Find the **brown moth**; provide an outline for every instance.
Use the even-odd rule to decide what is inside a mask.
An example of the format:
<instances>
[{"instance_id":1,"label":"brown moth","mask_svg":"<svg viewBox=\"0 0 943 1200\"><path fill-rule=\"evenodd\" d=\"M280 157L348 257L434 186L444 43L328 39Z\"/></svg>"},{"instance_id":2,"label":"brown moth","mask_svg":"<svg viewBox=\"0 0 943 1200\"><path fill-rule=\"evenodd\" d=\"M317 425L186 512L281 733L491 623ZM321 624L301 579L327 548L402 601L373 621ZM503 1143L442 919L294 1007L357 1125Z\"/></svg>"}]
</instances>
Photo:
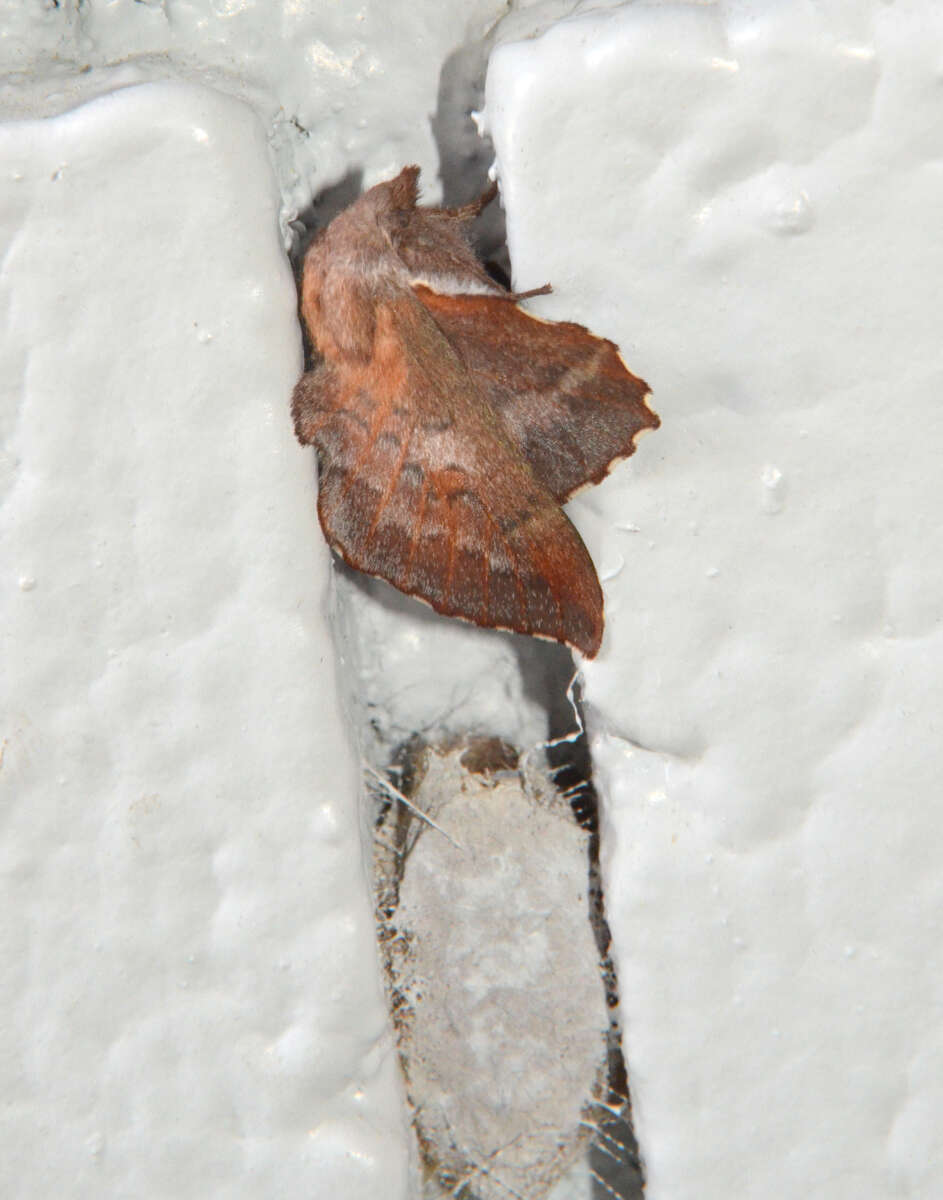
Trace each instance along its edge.
<instances>
[{"instance_id":1,"label":"brown moth","mask_svg":"<svg viewBox=\"0 0 943 1200\"><path fill-rule=\"evenodd\" d=\"M496 195L494 186L469 206L449 209L417 205L419 167L409 165L394 180L374 186L334 219L309 247L304 260L300 309L320 360L295 387L291 411L298 440L318 447L320 462L319 517L328 542L349 564L427 602L438 612L487 626L558 640L591 657L599 650L603 629L603 597L591 557L561 506L581 486L602 481L616 461L631 454L641 433L661 423L647 404L648 386L627 370L615 345L577 324L541 320L518 306L529 293L512 293L491 279L469 246L464 228Z\"/></svg>"}]
</instances>

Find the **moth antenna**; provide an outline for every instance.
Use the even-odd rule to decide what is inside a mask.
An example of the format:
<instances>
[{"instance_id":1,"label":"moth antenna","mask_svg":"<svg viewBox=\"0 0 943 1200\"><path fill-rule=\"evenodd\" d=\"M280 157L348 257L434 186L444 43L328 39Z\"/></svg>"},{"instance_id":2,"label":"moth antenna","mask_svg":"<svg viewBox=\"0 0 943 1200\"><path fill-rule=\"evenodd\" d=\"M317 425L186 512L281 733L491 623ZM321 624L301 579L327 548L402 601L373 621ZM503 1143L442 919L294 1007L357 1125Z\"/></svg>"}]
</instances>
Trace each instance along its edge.
<instances>
[{"instance_id":1,"label":"moth antenna","mask_svg":"<svg viewBox=\"0 0 943 1200\"><path fill-rule=\"evenodd\" d=\"M537 296L552 294L553 288L549 283L540 287L521 292L508 292L500 298L515 302Z\"/></svg>"},{"instance_id":2,"label":"moth antenna","mask_svg":"<svg viewBox=\"0 0 943 1200\"><path fill-rule=\"evenodd\" d=\"M449 216L461 221L469 221L475 219L496 197L498 193L498 185L494 180L477 199L458 207L442 209L441 211Z\"/></svg>"}]
</instances>

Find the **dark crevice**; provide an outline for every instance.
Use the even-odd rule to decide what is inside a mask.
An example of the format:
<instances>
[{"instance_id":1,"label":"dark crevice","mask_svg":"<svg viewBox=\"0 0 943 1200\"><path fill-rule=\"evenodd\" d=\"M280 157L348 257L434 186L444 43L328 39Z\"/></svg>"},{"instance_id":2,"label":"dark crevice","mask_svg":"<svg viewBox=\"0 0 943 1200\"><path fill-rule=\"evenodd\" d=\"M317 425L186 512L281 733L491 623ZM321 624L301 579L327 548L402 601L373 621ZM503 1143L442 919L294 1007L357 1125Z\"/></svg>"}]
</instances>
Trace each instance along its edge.
<instances>
[{"instance_id":1,"label":"dark crevice","mask_svg":"<svg viewBox=\"0 0 943 1200\"><path fill-rule=\"evenodd\" d=\"M591 756L585 732L570 736L583 725L578 685L571 686L574 674L573 656L565 647L526 637L513 637L525 693L547 713L548 761L559 793L567 799L580 826L588 832L589 914L598 953L608 1014L606 1083L587 1111L587 1120L596 1130L587 1153L593 1200L640 1200L644 1193L644 1175L633 1130L626 1064L623 1056L618 983L610 951L611 934L606 920L599 862L598 798L593 781ZM470 112L482 106L489 40L456 49L441 72L437 111L431 122L439 153L443 203L453 207L471 201L485 190L493 154L491 145L479 137ZM291 259L298 277L305 248L320 229L362 193L362 172L352 171L342 181L319 194L298 219L299 244ZM501 205L492 203L471 228L476 249L494 276L507 284L511 277ZM417 734L388 765L391 781L408 796L413 792L421 742ZM408 813L399 813L389 852L401 859L408 855ZM374 598L397 609L404 600L336 563L360 587L370 587ZM378 897L380 911L389 919L398 904L396 880L390 880L386 894ZM378 792L378 824L382 822L392 800ZM413 604L418 619L438 619L418 604ZM306 365L310 365L313 349L306 344Z\"/></svg>"},{"instance_id":2,"label":"dark crevice","mask_svg":"<svg viewBox=\"0 0 943 1200\"><path fill-rule=\"evenodd\" d=\"M617 1197L621 1200L640 1200L644 1193L644 1173L634 1132L626 1064L623 1053L618 981L611 953L611 935L606 916L599 858L598 796L592 777L592 762L584 723L579 680L570 685L573 674L572 658L568 653L569 671L564 685L549 708L550 743L547 754L555 782L570 804L578 823L588 832L589 915L597 947L608 1013L606 1103L597 1105L592 1115L597 1131L590 1144L588 1158L593 1180L592 1200ZM574 726L581 731L573 738Z\"/></svg>"},{"instance_id":3,"label":"dark crevice","mask_svg":"<svg viewBox=\"0 0 943 1200\"><path fill-rule=\"evenodd\" d=\"M485 76L492 43L490 37L458 47L449 57L441 70L436 113L431 119L431 126L438 150L443 204L452 207L471 202L484 192L490 183L489 172L494 157L493 146L489 139L481 137L471 114L483 107ZM504 214L500 204L494 203L487 207L472 227L473 245L489 272L502 283L509 283L511 274L506 242Z\"/></svg>"},{"instance_id":4,"label":"dark crevice","mask_svg":"<svg viewBox=\"0 0 943 1200\"><path fill-rule=\"evenodd\" d=\"M639 1200L644 1194L644 1176L632 1123L627 1073L622 1047L618 983L610 951L611 936L606 918L599 862L598 799L593 781L591 756L585 732L569 736L584 726L578 683L570 688L574 673L573 655L564 647L532 639L515 639L525 691L548 712L548 759L557 788L568 801L579 824L589 833L588 857L590 918L598 951L609 1016L607 1039L608 1072L606 1102L597 1106L592 1118L598 1129L589 1149L589 1166L594 1179L592 1200ZM467 203L486 189L493 156L492 143L480 137L471 114L483 106L485 75L492 42L488 38L458 48L444 64L440 77L437 111L431 125L437 144L444 204L452 206ZM509 285L512 274L507 249L503 209L493 203L471 227L476 249L494 276Z\"/></svg>"}]
</instances>

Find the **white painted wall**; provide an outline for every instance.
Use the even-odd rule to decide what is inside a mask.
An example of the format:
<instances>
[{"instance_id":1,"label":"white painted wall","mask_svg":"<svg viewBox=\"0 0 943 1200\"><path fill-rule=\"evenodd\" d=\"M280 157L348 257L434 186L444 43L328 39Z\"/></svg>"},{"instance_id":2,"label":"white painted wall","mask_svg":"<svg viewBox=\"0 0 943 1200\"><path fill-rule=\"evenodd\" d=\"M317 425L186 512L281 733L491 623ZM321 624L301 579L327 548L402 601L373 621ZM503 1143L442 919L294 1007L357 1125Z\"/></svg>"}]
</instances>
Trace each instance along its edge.
<instances>
[{"instance_id":1,"label":"white painted wall","mask_svg":"<svg viewBox=\"0 0 943 1200\"><path fill-rule=\"evenodd\" d=\"M1 108L0 226L4 325L0 401L0 736L2 996L3 1190L16 1194L405 1196L408 1145L377 975L352 751L338 711L336 662L325 619L329 562L313 514L312 460L292 444L286 402L301 361L292 287L278 237L313 192L360 168L367 184L417 160L433 196L435 149L429 126L444 61L502 14L500 4L231 5L3 6ZM606 816L602 849L622 985L635 1113L653 1198L933 1196L940 1186L939 868L940 554L938 53L941 18L930 2L627 4L566 21L567 4L516 5L489 74L486 122L496 144L518 285L555 284L539 309L611 335L653 387L663 426L609 481L571 506L606 581L608 640L585 674ZM540 711L522 691L512 641L394 612L366 599L363 620L377 650L367 665L391 731L434 719L436 706L536 738ZM169 75L203 85L127 89ZM115 92L70 114L78 99Z\"/></svg>"},{"instance_id":2,"label":"white painted wall","mask_svg":"<svg viewBox=\"0 0 943 1200\"><path fill-rule=\"evenodd\" d=\"M326 619L330 561L312 508L312 463L295 446L285 406L302 363L294 284L278 234L278 203L261 128L249 108L204 88L157 83L117 92L51 121L9 124L0 131L3 470L0 509L2 894L0 1192L10 1196L396 1196L405 1194L407 1142L395 1060L380 986L357 803L359 772L339 710L335 657Z\"/></svg>"},{"instance_id":3,"label":"white painted wall","mask_svg":"<svg viewBox=\"0 0 943 1200\"><path fill-rule=\"evenodd\" d=\"M556 285L540 312L580 318L620 342L629 363L650 382L663 425L605 484L571 505L604 572L609 623L602 654L584 669L604 811L603 851L608 903L617 953L637 1128L654 1200L715 1197L877 1198L936 1195L943 1186L940 1053L943 713L943 449L939 131L943 116L938 59L943 18L934 5L645 5L561 24L540 39L499 49L488 73L488 126L497 144L517 286Z\"/></svg>"}]
</instances>

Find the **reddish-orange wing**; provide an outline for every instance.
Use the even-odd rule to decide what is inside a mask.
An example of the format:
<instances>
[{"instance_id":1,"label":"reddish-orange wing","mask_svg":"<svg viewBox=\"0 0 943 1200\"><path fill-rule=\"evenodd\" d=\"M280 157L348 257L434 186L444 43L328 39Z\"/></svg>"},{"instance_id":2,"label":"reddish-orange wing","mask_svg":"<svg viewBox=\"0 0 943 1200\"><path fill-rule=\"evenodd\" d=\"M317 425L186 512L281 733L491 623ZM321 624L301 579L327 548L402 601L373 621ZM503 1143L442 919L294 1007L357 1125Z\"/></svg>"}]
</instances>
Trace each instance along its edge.
<instances>
[{"instance_id":1,"label":"reddish-orange wing","mask_svg":"<svg viewBox=\"0 0 943 1200\"><path fill-rule=\"evenodd\" d=\"M626 369L614 345L576 324L544 322L517 307L516 298L490 279L468 245L463 227L495 195L492 188L476 202L455 210L417 205L418 168L406 167L396 179L372 188L333 221L306 253L301 294L303 315L321 361L296 386L293 407L297 436L320 450L319 519L332 546L351 564L427 601L438 611L486 625L556 639L595 655L603 630L602 593L588 552L559 505L577 488L602 479L615 461L632 453L640 433L660 423L647 404L648 387Z\"/></svg>"},{"instance_id":2,"label":"reddish-orange wing","mask_svg":"<svg viewBox=\"0 0 943 1200\"><path fill-rule=\"evenodd\" d=\"M431 604L437 611L481 624L564 641L591 657L598 650L603 629L602 595L590 557L572 524L517 452L434 321L409 292L377 307L374 353L366 364L347 364L342 372L327 363L304 376L296 389L293 407L299 440L315 443L322 452L318 513L330 542L352 566L380 577Z\"/></svg>"},{"instance_id":3,"label":"reddish-orange wing","mask_svg":"<svg viewBox=\"0 0 943 1200\"><path fill-rule=\"evenodd\" d=\"M659 426L659 418L648 406L649 386L626 369L615 344L574 323L542 321L520 308L508 297L486 294L447 295L419 285L415 291L477 382L485 399L502 420L506 432L541 481L561 503L584 485L601 482L615 463L633 453L640 434Z\"/></svg>"}]
</instances>

